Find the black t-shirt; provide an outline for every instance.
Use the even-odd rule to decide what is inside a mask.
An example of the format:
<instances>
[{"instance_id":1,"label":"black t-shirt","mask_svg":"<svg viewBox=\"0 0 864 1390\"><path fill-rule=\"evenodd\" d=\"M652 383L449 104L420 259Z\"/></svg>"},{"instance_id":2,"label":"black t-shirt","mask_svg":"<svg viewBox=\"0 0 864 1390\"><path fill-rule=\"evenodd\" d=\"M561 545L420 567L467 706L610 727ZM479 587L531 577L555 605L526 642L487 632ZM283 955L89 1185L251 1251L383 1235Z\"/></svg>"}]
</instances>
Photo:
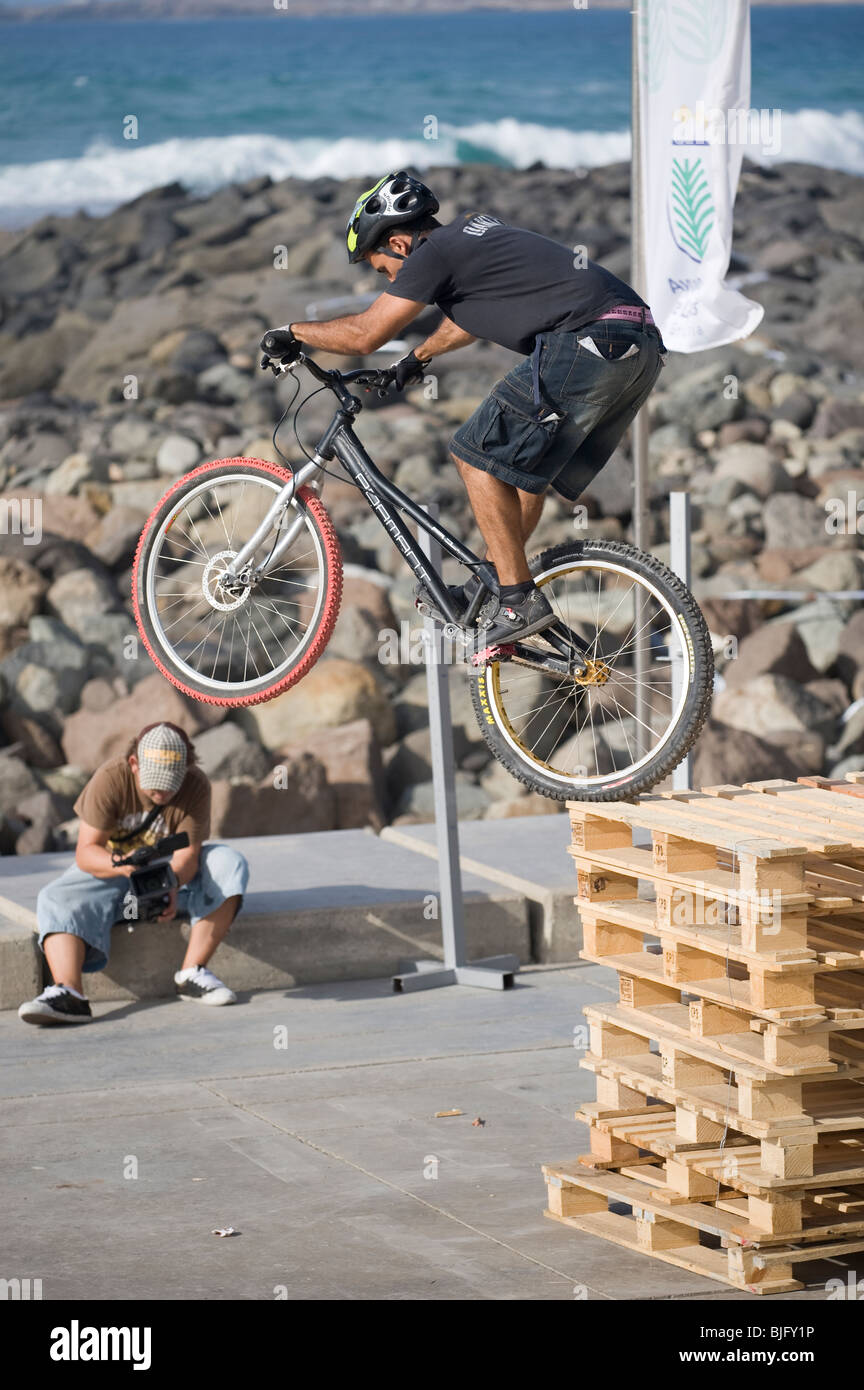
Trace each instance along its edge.
<instances>
[{"instance_id":1,"label":"black t-shirt","mask_svg":"<svg viewBox=\"0 0 864 1390\"><path fill-rule=\"evenodd\" d=\"M576 330L618 304L644 305L643 301L630 286L598 264L588 260L582 269L574 267L575 251L540 234L505 224L490 214L466 213L428 234L401 266L394 282L384 291L394 296L437 306L460 328L478 338L487 339L525 355L532 352L537 332Z\"/></svg>"}]
</instances>

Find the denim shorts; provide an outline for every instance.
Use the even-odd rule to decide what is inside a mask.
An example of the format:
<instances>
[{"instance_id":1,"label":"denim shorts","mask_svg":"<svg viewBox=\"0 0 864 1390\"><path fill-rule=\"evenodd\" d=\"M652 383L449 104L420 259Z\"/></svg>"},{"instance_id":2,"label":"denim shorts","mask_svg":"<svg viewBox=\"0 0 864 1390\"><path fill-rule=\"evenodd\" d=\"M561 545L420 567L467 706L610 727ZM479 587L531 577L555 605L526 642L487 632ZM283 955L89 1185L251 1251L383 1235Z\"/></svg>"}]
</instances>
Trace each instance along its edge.
<instances>
[{"instance_id":1,"label":"denim shorts","mask_svg":"<svg viewBox=\"0 0 864 1390\"><path fill-rule=\"evenodd\" d=\"M109 960L112 925L124 921L123 908L129 881L124 877L100 879L71 864L60 877L44 887L37 896L38 945L43 949L44 938L49 934L62 932L81 937L87 943L83 972L94 972L104 969ZM218 842L202 845L198 870L192 879L178 889L177 915L187 917L193 924L218 908L225 900L238 894L242 897L248 881L249 869L245 857L233 847Z\"/></svg>"},{"instance_id":2,"label":"denim shorts","mask_svg":"<svg viewBox=\"0 0 864 1390\"><path fill-rule=\"evenodd\" d=\"M623 320L599 320L574 331L547 334L539 356L541 405L534 402L531 358L526 358L496 383L488 397L450 439L449 448L456 457L527 493L540 494L551 486L567 500L576 500L609 458L653 388L665 362L667 350L656 326L641 327ZM584 340L591 338L595 351Z\"/></svg>"}]
</instances>

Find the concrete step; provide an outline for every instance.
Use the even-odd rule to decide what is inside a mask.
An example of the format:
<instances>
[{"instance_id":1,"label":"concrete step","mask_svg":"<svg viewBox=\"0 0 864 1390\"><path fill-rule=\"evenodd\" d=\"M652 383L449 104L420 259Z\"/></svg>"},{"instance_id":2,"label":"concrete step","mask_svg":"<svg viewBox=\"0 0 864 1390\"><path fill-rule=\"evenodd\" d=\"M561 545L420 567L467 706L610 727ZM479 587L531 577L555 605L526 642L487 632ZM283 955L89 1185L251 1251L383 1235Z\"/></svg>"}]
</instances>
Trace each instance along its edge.
<instances>
[{"instance_id":1,"label":"concrete step","mask_svg":"<svg viewBox=\"0 0 864 1390\"><path fill-rule=\"evenodd\" d=\"M572 839L569 816L555 813L545 816L529 816L487 821L464 821L459 824L460 860L463 876L474 876L505 889L523 894L527 902L531 927L532 959L539 963L559 963L577 961L583 943L580 917L574 900L577 886L573 862L566 850ZM380 838L437 860L436 828L434 824L384 827Z\"/></svg>"},{"instance_id":2,"label":"concrete step","mask_svg":"<svg viewBox=\"0 0 864 1390\"><path fill-rule=\"evenodd\" d=\"M360 829L300 835L242 838L225 841L243 852L250 864L250 884L242 910L210 965L235 990L278 988L340 980L381 977L396 973L407 957L442 959L437 864L428 856ZM0 1009L14 1008L37 992L48 979L36 941L36 898L41 887L59 875L75 858L69 852L0 858ZM87 997L99 1001L165 997L174 993L173 973L179 966L189 929L186 923L144 924L131 931L124 921L113 929L111 958L107 970L86 976ZM469 959L513 953L525 964L532 959L529 904L524 892L473 873L463 874L466 937Z\"/></svg>"}]
</instances>

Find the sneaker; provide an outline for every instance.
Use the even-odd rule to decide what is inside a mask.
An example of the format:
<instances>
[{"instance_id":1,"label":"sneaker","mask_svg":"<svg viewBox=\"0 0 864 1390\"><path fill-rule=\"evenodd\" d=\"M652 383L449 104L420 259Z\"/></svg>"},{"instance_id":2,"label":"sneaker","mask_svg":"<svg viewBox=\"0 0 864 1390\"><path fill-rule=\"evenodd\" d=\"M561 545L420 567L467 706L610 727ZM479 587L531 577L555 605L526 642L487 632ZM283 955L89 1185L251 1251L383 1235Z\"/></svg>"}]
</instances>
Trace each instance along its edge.
<instances>
[{"instance_id":1,"label":"sneaker","mask_svg":"<svg viewBox=\"0 0 864 1390\"><path fill-rule=\"evenodd\" d=\"M176 972L174 977L176 991L182 1000L194 1000L204 1004L218 1006L236 1003L236 995L208 969L200 965Z\"/></svg>"},{"instance_id":2,"label":"sneaker","mask_svg":"<svg viewBox=\"0 0 864 1390\"><path fill-rule=\"evenodd\" d=\"M447 586L457 608L462 614L466 611L478 588L480 582L473 574L464 585L451 585ZM429 617L441 622L447 621L431 596L421 583L414 586L415 606L423 617ZM488 598L484 601L476 621L489 620L497 610L498 604L497 596L490 593Z\"/></svg>"},{"instance_id":3,"label":"sneaker","mask_svg":"<svg viewBox=\"0 0 864 1390\"><path fill-rule=\"evenodd\" d=\"M54 984L49 986L36 998L21 1005L18 1011L19 1018L24 1022L36 1025L77 1024L93 1021L89 1001L74 994L67 986Z\"/></svg>"},{"instance_id":4,"label":"sneaker","mask_svg":"<svg viewBox=\"0 0 864 1390\"><path fill-rule=\"evenodd\" d=\"M541 591L534 587L523 598L510 602L502 601L493 622L484 629L481 639L485 647L512 643L542 630L552 624L556 619L553 609Z\"/></svg>"}]
</instances>

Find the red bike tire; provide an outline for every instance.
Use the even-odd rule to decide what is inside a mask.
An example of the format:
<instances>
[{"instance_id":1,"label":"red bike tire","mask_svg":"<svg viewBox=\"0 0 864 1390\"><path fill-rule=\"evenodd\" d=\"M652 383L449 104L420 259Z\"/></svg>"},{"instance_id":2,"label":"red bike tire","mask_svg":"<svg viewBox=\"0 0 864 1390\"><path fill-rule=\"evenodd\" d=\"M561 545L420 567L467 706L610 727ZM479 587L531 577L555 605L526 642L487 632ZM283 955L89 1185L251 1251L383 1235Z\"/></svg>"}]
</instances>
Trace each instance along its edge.
<instances>
[{"instance_id":1,"label":"red bike tire","mask_svg":"<svg viewBox=\"0 0 864 1390\"><path fill-rule=\"evenodd\" d=\"M333 524L320 498L308 488L301 487L297 494L315 523L323 544L327 566L327 594L315 635L304 651L296 666L280 676L271 688L240 696L218 696L205 694L186 683L168 667L158 653L149 633L139 597L139 581L142 577L141 565L149 537L157 521L161 524L166 503L192 480L226 467L241 467L263 472L283 484L290 482L292 475L289 470L267 460L237 457L207 462L179 478L160 499L143 528L136 550L132 572L132 598L134 615L139 634L154 664L164 677L186 696L199 702L228 707L250 706L268 701L300 681L316 663L327 646L337 619L341 601L343 576L341 550Z\"/></svg>"}]
</instances>

